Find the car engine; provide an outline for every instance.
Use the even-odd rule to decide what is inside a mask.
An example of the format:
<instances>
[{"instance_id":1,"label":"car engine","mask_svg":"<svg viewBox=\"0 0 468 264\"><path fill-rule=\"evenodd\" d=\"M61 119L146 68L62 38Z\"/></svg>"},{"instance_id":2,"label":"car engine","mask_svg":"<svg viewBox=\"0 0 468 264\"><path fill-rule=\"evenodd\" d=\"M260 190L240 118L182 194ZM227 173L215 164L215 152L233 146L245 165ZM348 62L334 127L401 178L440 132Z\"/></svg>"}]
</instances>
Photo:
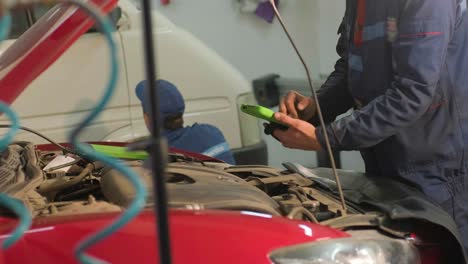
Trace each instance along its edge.
<instances>
[{"instance_id":1,"label":"car engine","mask_svg":"<svg viewBox=\"0 0 468 264\"><path fill-rule=\"evenodd\" d=\"M207 209L218 210L242 210L287 217L293 219L303 219L316 222L333 218L341 214L339 200L332 196L321 193L314 188L314 181L294 172L263 166L232 166L222 163L198 161L180 154L172 154L166 175L170 207L195 210ZM59 151L41 151L36 149L34 144L26 142L17 142L10 145L0 158L0 187L2 191L25 202L34 217L42 217L54 215L81 214L96 212L120 211L131 202L135 194L134 189L127 179L114 170L97 162L92 162L72 154L66 154L72 158L72 162L60 166L50 167L54 160L64 155ZM151 171L144 167L144 161L123 161L138 173L147 186L151 189ZM150 195L147 202L149 208L154 196Z\"/></svg>"},{"instance_id":2,"label":"car engine","mask_svg":"<svg viewBox=\"0 0 468 264\"><path fill-rule=\"evenodd\" d=\"M170 153L165 175L167 186L169 207L174 209L197 210L223 210L246 211L318 223L345 231L353 236L410 241L422 249L431 251L437 248L449 249L459 245L450 226L451 219L440 209L429 203L415 192L394 181L377 177L370 178L354 172L339 170L347 203L344 211L330 170L322 168L310 169L294 163L284 163L285 170L264 166L233 166L224 163L203 161L178 153ZM115 170L98 162L90 160L67 149L48 151L29 142L14 142L0 155L0 191L10 196L23 201L35 219L94 213L116 212L123 211L135 197L135 190L128 180ZM136 171L149 190L146 206L149 210L153 206L152 174L144 160L121 160ZM426 229L434 230L424 241L414 237L414 232L424 234ZM0 208L2 215L13 215L8 210ZM448 258L460 259L461 255L452 255ZM442 244L436 241L451 241Z\"/></svg>"}]
</instances>

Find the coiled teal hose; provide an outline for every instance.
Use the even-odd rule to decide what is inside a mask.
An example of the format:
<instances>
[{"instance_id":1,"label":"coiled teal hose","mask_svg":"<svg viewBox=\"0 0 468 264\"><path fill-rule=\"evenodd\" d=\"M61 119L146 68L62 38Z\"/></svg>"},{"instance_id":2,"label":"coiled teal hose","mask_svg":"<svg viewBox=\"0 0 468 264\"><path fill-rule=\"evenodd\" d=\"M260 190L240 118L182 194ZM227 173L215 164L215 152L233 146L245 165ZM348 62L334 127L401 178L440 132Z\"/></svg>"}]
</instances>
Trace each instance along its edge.
<instances>
[{"instance_id":1,"label":"coiled teal hose","mask_svg":"<svg viewBox=\"0 0 468 264\"><path fill-rule=\"evenodd\" d=\"M6 238L2 245L2 249L6 250L16 243L30 227L32 222L30 214L28 210L23 203L15 199L13 199L2 193L0 193L0 204L5 207L13 211L20 219L19 223L15 229L7 239ZM11 120L12 124L7 133L0 140L0 153L6 149L15 136L19 129L19 121L15 112L7 105L0 101L0 112L4 113ZM0 40L3 40L7 38L11 25L11 16L7 13L0 18Z\"/></svg>"},{"instance_id":2,"label":"coiled teal hose","mask_svg":"<svg viewBox=\"0 0 468 264\"><path fill-rule=\"evenodd\" d=\"M28 230L31 225L32 221L29 211L24 205L23 203L15 199L13 199L2 193L0 193L0 204L5 207L10 209L18 216L20 220L18 225L8 238L3 242L2 247L3 250L7 250L23 236L24 232ZM15 135L19 129L19 124L17 116L6 104L0 102L0 111L8 116L12 123L12 126L4 137L0 139L0 153L7 148L9 143L12 141ZM3 16L0 21L0 25L4 24L3 20L7 16ZM1 26L0 34L3 34L3 27L5 26Z\"/></svg>"},{"instance_id":3,"label":"coiled teal hose","mask_svg":"<svg viewBox=\"0 0 468 264\"><path fill-rule=\"evenodd\" d=\"M113 223L79 243L75 251L76 256L80 262L85 264L104 263L100 260L86 254L85 251L94 244L106 238L132 220L144 207L146 203L147 191L139 177L135 172L118 160L96 152L88 146L79 142L78 137L82 130L95 119L104 108L109 101L115 89L118 77L117 47L112 37L113 27L110 21L107 17L103 17L98 9L88 4L74 0L66 0L61 2L72 3L80 7L95 19L105 37L110 49L111 67L110 79L108 83L104 94L93 110L72 132L70 136L70 141L78 150L89 158L101 161L107 165L112 167L127 177L136 190L137 195L130 205Z\"/></svg>"}]
</instances>

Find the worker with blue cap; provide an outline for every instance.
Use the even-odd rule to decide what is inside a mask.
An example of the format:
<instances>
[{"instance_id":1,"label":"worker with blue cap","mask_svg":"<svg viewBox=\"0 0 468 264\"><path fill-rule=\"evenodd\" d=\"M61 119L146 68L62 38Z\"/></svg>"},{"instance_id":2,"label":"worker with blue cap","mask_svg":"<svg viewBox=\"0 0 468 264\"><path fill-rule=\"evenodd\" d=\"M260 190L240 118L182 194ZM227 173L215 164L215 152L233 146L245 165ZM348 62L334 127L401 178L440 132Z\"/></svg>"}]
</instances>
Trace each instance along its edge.
<instances>
[{"instance_id":1,"label":"worker with blue cap","mask_svg":"<svg viewBox=\"0 0 468 264\"><path fill-rule=\"evenodd\" d=\"M185 105L184 98L175 85L165 80L157 80L156 84L159 94L159 107L163 128L163 135L167 138L169 146L175 148L192 152L200 153L209 156L213 157L231 164L236 164L229 146L220 130L212 125L206 124L195 124L191 126L184 126L183 114L185 110ZM149 89L146 81L141 81L136 87L135 92L142 104L144 119L149 130L151 124L150 111Z\"/></svg>"},{"instance_id":2,"label":"worker with blue cap","mask_svg":"<svg viewBox=\"0 0 468 264\"><path fill-rule=\"evenodd\" d=\"M320 90L318 99L323 111L326 124L326 130L332 149L337 151L360 150L366 166L366 173L382 177L390 177L413 185L452 216L457 225L464 243L465 251L468 252L468 18L467 0L346 0L346 12L339 31L340 35L337 50L340 57L335 65L335 69ZM280 102L280 113L275 113L275 118L290 127L285 131L277 130L272 133L285 147L308 150L320 150L326 148L325 138L321 128L317 128L316 105L312 98L303 96L296 92L291 92ZM337 120L337 116L348 111L354 107L353 113Z\"/></svg>"}]
</instances>

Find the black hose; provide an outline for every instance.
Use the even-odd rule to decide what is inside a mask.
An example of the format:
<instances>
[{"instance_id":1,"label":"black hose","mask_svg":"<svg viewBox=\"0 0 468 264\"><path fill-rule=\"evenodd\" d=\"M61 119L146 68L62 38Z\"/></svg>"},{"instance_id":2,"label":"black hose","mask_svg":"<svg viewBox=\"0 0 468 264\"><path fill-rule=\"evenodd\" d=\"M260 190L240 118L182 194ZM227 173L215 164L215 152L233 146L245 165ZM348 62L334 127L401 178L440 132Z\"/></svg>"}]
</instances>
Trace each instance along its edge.
<instances>
[{"instance_id":1,"label":"black hose","mask_svg":"<svg viewBox=\"0 0 468 264\"><path fill-rule=\"evenodd\" d=\"M305 215L311 221L314 223L319 223L319 222L315 216L309 211L306 208L302 207L295 207L287 216L287 218L292 219L293 219L300 213L302 213L304 217Z\"/></svg>"},{"instance_id":2,"label":"black hose","mask_svg":"<svg viewBox=\"0 0 468 264\"><path fill-rule=\"evenodd\" d=\"M64 146L63 146L42 134L41 133L29 128L22 126L18 127L22 130L32 133L44 139L53 145L57 147L63 151L65 153L69 153L79 155L77 152ZM12 126L9 124L0 124L0 128L9 128Z\"/></svg>"}]
</instances>

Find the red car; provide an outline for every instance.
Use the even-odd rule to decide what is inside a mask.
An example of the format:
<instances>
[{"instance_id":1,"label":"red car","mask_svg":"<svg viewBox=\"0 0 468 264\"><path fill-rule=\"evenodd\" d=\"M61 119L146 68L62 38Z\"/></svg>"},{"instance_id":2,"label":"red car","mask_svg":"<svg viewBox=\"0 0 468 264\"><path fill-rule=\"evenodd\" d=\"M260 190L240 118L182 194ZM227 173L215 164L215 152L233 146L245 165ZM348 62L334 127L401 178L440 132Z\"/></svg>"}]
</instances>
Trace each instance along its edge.
<instances>
[{"instance_id":1,"label":"red car","mask_svg":"<svg viewBox=\"0 0 468 264\"><path fill-rule=\"evenodd\" d=\"M174 263L274 263L278 264L307 263L466 263L465 258L454 222L444 211L428 201L417 191L401 183L389 179L373 177L347 171L340 171L348 210L343 211L332 174L329 169L309 169L293 163L285 163L285 170L262 166L233 166L198 155L173 150L170 154L166 178L169 195L171 244ZM111 222L134 198L135 190L115 169L72 153L73 162L66 171L51 169L54 160L61 155L62 150L25 142L16 142L0 155L0 191L24 202L33 217L33 225L13 247L0 253L0 262L9 263L77 263L74 250L78 242ZM16 42L2 58L7 65L13 65L0 82L8 87L0 98L10 103L25 86L46 68L92 24L78 10L50 28L43 24L33 25L32 32L46 30L50 33L27 48ZM123 228L90 249L88 253L108 263L158 263L157 242L155 227L156 220L152 212L148 209ZM6 208L1 208L0 230L3 242L18 222ZM142 160L126 160L127 165L136 170L151 192L150 173ZM101 0L95 0L105 11L109 11L116 2ZM146 204L150 209L153 200L151 194ZM64 11L69 6L60 6Z\"/></svg>"}]
</instances>

